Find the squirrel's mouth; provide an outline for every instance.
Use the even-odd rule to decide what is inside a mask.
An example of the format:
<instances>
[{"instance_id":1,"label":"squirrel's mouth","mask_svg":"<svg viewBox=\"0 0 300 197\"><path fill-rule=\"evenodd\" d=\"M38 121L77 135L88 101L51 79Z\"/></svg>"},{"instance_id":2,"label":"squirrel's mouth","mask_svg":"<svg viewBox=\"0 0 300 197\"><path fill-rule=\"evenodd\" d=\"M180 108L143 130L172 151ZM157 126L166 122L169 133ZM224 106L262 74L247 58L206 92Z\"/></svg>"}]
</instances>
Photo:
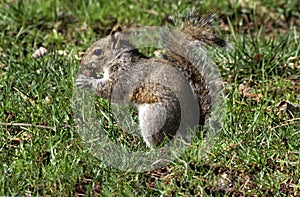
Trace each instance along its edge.
<instances>
[{"instance_id":1,"label":"squirrel's mouth","mask_svg":"<svg viewBox=\"0 0 300 197\"><path fill-rule=\"evenodd\" d=\"M104 76L104 72L103 71L101 72L95 72L96 76L95 78L103 78Z\"/></svg>"},{"instance_id":2,"label":"squirrel's mouth","mask_svg":"<svg viewBox=\"0 0 300 197\"><path fill-rule=\"evenodd\" d=\"M86 68L82 70L81 69L80 73L88 77L92 77L95 78L100 79L104 77L104 71L99 70L101 69L90 68Z\"/></svg>"},{"instance_id":3,"label":"squirrel's mouth","mask_svg":"<svg viewBox=\"0 0 300 197\"><path fill-rule=\"evenodd\" d=\"M96 78L101 78L104 76L104 72L103 69L99 68L99 66L98 66L94 63L93 62L85 65L82 64L83 68L85 69L82 69L86 72L91 73L88 75L92 76Z\"/></svg>"}]
</instances>

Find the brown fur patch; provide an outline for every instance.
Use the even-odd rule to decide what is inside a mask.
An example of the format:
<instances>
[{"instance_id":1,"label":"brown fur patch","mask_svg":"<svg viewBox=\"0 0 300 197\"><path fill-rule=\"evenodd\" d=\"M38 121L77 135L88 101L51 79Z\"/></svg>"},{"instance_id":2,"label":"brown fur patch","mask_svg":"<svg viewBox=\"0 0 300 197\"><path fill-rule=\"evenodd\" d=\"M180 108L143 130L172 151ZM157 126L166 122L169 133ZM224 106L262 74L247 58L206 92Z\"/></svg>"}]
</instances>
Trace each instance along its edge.
<instances>
[{"instance_id":1,"label":"brown fur patch","mask_svg":"<svg viewBox=\"0 0 300 197\"><path fill-rule=\"evenodd\" d=\"M162 100L162 93L166 91L166 87L165 89L163 86L156 83L154 83L148 82L139 87L131 94L129 98L130 100L131 101L135 103L146 103L150 104L152 103L156 103Z\"/></svg>"}]
</instances>

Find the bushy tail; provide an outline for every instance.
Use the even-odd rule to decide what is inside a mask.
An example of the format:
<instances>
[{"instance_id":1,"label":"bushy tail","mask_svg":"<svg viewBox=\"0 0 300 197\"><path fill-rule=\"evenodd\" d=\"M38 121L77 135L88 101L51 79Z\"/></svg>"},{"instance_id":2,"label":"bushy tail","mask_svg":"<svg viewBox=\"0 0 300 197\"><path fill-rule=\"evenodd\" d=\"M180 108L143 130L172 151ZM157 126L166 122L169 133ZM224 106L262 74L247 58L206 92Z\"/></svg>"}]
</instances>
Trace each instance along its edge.
<instances>
[{"instance_id":1,"label":"bushy tail","mask_svg":"<svg viewBox=\"0 0 300 197\"><path fill-rule=\"evenodd\" d=\"M214 27L214 23L219 19L215 13L206 14L202 14L198 11L192 10L190 10L186 12L188 13L180 14L179 14L175 16L171 16L170 18L170 22L176 27L183 32L189 35L195 39L205 44L211 45L215 45L223 48L228 49L230 48L230 44L228 42L221 38L216 35L216 32Z\"/></svg>"}]
</instances>

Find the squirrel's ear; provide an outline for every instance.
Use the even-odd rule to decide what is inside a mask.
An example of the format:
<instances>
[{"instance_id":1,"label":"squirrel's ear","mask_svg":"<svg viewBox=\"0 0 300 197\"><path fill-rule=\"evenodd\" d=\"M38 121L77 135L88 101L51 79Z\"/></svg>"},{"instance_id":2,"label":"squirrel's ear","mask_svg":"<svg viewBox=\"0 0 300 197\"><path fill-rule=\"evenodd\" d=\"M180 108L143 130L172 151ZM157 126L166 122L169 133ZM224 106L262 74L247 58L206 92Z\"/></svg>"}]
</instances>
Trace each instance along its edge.
<instances>
[{"instance_id":1,"label":"squirrel's ear","mask_svg":"<svg viewBox=\"0 0 300 197\"><path fill-rule=\"evenodd\" d=\"M111 37L113 35L117 32L121 32L122 30L122 29L119 25L115 25L111 31L110 33Z\"/></svg>"},{"instance_id":2,"label":"squirrel's ear","mask_svg":"<svg viewBox=\"0 0 300 197\"><path fill-rule=\"evenodd\" d=\"M118 25L116 25L116 27L115 25L110 33L110 38L112 45L112 49L116 49L117 48L121 46L119 46L120 44L120 35L121 34L117 33L122 31L122 28Z\"/></svg>"}]
</instances>

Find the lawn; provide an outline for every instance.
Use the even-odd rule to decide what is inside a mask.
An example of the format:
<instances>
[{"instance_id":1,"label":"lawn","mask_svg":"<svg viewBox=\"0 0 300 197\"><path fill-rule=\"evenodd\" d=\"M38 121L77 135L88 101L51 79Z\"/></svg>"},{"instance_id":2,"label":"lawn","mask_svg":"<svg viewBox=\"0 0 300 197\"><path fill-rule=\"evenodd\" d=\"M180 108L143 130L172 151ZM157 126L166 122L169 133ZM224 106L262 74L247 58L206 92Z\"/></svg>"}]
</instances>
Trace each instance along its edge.
<instances>
[{"instance_id":1,"label":"lawn","mask_svg":"<svg viewBox=\"0 0 300 197\"><path fill-rule=\"evenodd\" d=\"M0 164L0 196L166 196L300 196L300 88L300 5L297 1L279 0L275 2L267 1L183 1L103 1L90 0L85 1L55 0L44 1L24 0L5 0L0 3ZM73 100L73 91L76 75L80 67L80 56L95 41L107 35L116 23L121 25L123 29L146 25L167 26L168 17L192 8L200 9L204 12L212 11L217 13L222 19L217 27L218 34L232 43L232 50L227 51L212 47L208 48L211 57L217 65L225 85L226 98L226 112L222 129L213 147L203 153L197 136L181 156L163 167L147 172L126 172L106 165L94 156L81 139L74 121ZM33 58L32 54L41 46L47 48L47 53L39 58ZM105 105L105 101L100 101L100 105Z\"/></svg>"}]
</instances>

